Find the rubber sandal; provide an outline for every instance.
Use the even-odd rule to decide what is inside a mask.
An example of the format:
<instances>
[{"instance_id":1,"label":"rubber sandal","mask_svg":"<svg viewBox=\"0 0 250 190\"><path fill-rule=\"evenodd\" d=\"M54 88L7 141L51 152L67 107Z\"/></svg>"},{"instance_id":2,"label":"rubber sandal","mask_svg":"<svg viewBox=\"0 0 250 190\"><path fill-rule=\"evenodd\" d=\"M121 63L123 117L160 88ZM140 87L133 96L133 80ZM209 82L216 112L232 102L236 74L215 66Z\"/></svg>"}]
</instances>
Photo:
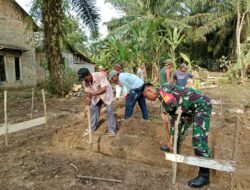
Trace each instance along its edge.
<instances>
[{"instance_id":1,"label":"rubber sandal","mask_svg":"<svg viewBox=\"0 0 250 190\"><path fill-rule=\"evenodd\" d=\"M82 136L85 137L89 135L89 130L87 129L83 132Z\"/></svg>"},{"instance_id":2,"label":"rubber sandal","mask_svg":"<svg viewBox=\"0 0 250 190\"><path fill-rule=\"evenodd\" d=\"M168 145L165 144L160 146L160 150L164 152L170 152L174 149L173 148L168 146Z\"/></svg>"},{"instance_id":3,"label":"rubber sandal","mask_svg":"<svg viewBox=\"0 0 250 190\"><path fill-rule=\"evenodd\" d=\"M115 132L108 132L107 135L111 137L112 137L116 136Z\"/></svg>"}]
</instances>

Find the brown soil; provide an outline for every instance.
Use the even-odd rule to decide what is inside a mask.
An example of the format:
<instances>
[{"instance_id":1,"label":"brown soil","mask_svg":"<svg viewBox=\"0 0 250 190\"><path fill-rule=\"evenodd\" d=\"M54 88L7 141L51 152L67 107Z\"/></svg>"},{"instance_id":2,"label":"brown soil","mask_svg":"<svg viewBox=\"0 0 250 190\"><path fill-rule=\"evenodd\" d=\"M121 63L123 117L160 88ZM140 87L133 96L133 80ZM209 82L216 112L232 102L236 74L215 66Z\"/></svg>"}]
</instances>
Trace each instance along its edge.
<instances>
[{"instance_id":1,"label":"brown soil","mask_svg":"<svg viewBox=\"0 0 250 190\"><path fill-rule=\"evenodd\" d=\"M67 99L63 98L59 99L47 97L47 105L49 114L49 128L47 129L43 126L22 131L9 135L9 147L4 147L4 137L0 136L0 179L1 189L11 190L21 189L25 190L38 189L87 189L106 189L137 190L190 189L186 184L189 179L196 176L197 167L188 166L183 164L178 164L177 187L171 187L171 163L164 160L164 154L159 150L159 146L164 140L165 132L160 117L159 106L157 102L148 104L152 119L149 123L142 120L140 111L137 107L133 118L126 122L118 122L119 129L116 137L110 137L106 136L107 124L103 116L99 128L93 135L93 144L88 144L88 137L82 137L82 133L87 127L87 119L82 117L84 108L83 97ZM212 99L219 100L226 104L222 106L223 115L218 115L221 111L220 105L214 105L213 111L217 114L212 116L209 140L213 158L227 160L232 160L235 132L235 117L240 116L240 126L239 137L235 155L236 170L233 174L233 189L250 189L250 171L249 162L250 151L249 147L250 143L248 139L250 135L249 119L247 114L238 114L232 113L231 109L236 108L244 110L250 103L249 97L250 85L245 86L225 85L217 89L204 90ZM10 123L16 123L30 119L31 94L29 89L8 92L8 115ZM201 189L217 190L230 189L231 175L225 172L211 171L211 184ZM36 91L35 104L33 119L43 115L42 99L39 91ZM181 154L192 155L191 136L191 129L187 134L181 149ZM80 179L76 175L99 177L122 180L122 183ZM121 105L116 110L116 118L122 118L125 106ZM0 124L3 123L3 109L0 109ZM0 104L3 105L3 93L0 93Z\"/></svg>"}]
</instances>

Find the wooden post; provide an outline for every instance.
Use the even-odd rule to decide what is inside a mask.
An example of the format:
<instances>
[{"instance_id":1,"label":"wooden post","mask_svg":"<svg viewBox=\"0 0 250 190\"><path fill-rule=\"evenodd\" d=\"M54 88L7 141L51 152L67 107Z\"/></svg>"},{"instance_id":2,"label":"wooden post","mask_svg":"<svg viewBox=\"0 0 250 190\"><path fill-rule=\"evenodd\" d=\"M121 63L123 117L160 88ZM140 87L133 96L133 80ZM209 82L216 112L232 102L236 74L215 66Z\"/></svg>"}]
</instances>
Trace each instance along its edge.
<instances>
[{"instance_id":1,"label":"wooden post","mask_svg":"<svg viewBox=\"0 0 250 190\"><path fill-rule=\"evenodd\" d=\"M45 117L46 127L48 127L47 120L47 109L45 96L44 89L42 89L43 102L44 106L44 111Z\"/></svg>"},{"instance_id":2,"label":"wooden post","mask_svg":"<svg viewBox=\"0 0 250 190\"><path fill-rule=\"evenodd\" d=\"M232 153L232 160L235 161L236 154L237 150L239 135L239 116L236 117L235 128L235 135L233 148ZM231 177L230 189L233 190L233 172L231 172L230 179Z\"/></svg>"},{"instance_id":3,"label":"wooden post","mask_svg":"<svg viewBox=\"0 0 250 190\"><path fill-rule=\"evenodd\" d=\"M5 145L8 146L8 127L7 112L7 92L5 89L4 94L4 111L5 125Z\"/></svg>"},{"instance_id":4,"label":"wooden post","mask_svg":"<svg viewBox=\"0 0 250 190\"><path fill-rule=\"evenodd\" d=\"M33 117L33 111L34 103L33 105L34 99L34 88L32 88L32 98L31 111L31 120Z\"/></svg>"},{"instance_id":5,"label":"wooden post","mask_svg":"<svg viewBox=\"0 0 250 190\"><path fill-rule=\"evenodd\" d=\"M222 102L221 90L220 92L220 113L222 116L223 112L223 108L222 105L223 107Z\"/></svg>"},{"instance_id":6,"label":"wooden post","mask_svg":"<svg viewBox=\"0 0 250 190\"><path fill-rule=\"evenodd\" d=\"M178 130L179 126L179 123L182 112L182 111L179 107L176 112L178 114L177 118L175 122L174 135L174 142L173 151L175 158L177 154L177 144L179 129ZM177 162L172 162L172 168L173 174L172 181L172 185L175 185L176 181L177 166Z\"/></svg>"}]
</instances>

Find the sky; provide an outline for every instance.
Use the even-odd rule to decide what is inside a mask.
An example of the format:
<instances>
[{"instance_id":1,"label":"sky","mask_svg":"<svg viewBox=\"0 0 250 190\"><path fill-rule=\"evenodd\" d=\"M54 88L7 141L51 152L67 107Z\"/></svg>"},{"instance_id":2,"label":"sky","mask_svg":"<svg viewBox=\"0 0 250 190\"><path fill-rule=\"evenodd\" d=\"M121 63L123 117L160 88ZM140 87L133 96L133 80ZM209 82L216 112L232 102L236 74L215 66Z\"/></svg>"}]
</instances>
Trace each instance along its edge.
<instances>
[{"instance_id":1,"label":"sky","mask_svg":"<svg viewBox=\"0 0 250 190\"><path fill-rule=\"evenodd\" d=\"M96 5L100 12L101 16L101 20L99 28L100 28L101 37L104 38L107 34L107 29L105 25L103 25L103 23L109 21L113 18L119 17L123 14L122 13L114 9L110 3L104 3L105 0L96 0L97 4L98 5ZM27 12L29 12L31 5L32 0L16 0L17 3Z\"/></svg>"}]
</instances>

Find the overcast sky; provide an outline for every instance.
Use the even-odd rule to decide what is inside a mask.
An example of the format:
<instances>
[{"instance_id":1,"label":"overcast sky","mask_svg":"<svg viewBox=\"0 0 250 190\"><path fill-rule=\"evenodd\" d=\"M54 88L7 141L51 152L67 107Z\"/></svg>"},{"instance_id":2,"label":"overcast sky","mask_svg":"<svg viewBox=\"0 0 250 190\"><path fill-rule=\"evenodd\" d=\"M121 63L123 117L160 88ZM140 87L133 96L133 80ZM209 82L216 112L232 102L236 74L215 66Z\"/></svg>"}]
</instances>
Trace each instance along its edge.
<instances>
[{"instance_id":1,"label":"overcast sky","mask_svg":"<svg viewBox=\"0 0 250 190\"><path fill-rule=\"evenodd\" d=\"M100 32L103 38L104 37L107 35L107 29L103 24L103 23L108 21L115 17L118 17L123 14L119 12L114 9L111 4L108 3L104 3L105 0L96 0L98 9L100 10L101 18L100 28ZM21 6L28 12L29 12L29 8L30 10L32 0L16 0L19 4Z\"/></svg>"}]
</instances>

